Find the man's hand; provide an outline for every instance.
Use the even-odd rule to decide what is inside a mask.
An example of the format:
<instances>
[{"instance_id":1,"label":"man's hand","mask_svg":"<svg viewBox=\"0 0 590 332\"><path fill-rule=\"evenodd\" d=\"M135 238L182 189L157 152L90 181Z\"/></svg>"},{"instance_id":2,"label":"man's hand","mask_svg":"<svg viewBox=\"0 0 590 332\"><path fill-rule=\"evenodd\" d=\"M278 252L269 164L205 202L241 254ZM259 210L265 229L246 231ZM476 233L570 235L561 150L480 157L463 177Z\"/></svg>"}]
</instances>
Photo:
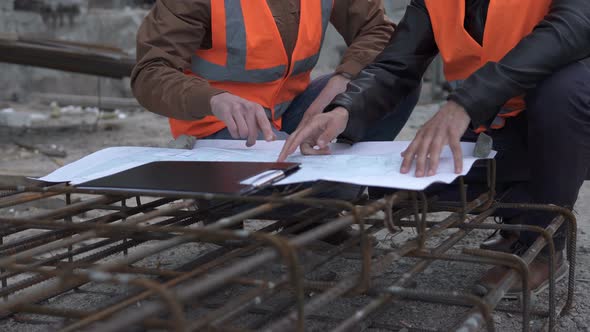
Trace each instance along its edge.
<instances>
[{"instance_id":1,"label":"man's hand","mask_svg":"<svg viewBox=\"0 0 590 332\"><path fill-rule=\"evenodd\" d=\"M225 123L233 139L247 139L246 145L249 147L255 144L259 132L262 132L266 141L272 141L276 139L276 136L272 130L271 125L262 106L229 93L222 93L212 97L211 102L212 114Z\"/></svg>"},{"instance_id":2,"label":"man's hand","mask_svg":"<svg viewBox=\"0 0 590 332\"><path fill-rule=\"evenodd\" d=\"M337 95L346 91L347 84L351 81L347 78L341 75L337 74L330 78L330 79L324 88L318 96L306 111L302 119L297 128L298 129L305 127L315 116L322 113L323 111L331 102Z\"/></svg>"},{"instance_id":3,"label":"man's hand","mask_svg":"<svg viewBox=\"0 0 590 332\"><path fill-rule=\"evenodd\" d=\"M287 140L278 158L278 162L282 162L300 146L302 154L310 155L329 154L330 152L328 144L340 134L344 131L348 122L348 111L342 107L338 107L330 112L319 114L312 118L308 125L297 129Z\"/></svg>"},{"instance_id":4,"label":"man's hand","mask_svg":"<svg viewBox=\"0 0 590 332\"><path fill-rule=\"evenodd\" d=\"M403 161L400 172L405 174L409 172L414 159L416 160L416 177L431 176L435 175L438 168L440 156L443 147L448 144L452 151L455 168L455 173L462 173L463 161L460 139L468 127L470 120L469 116L463 107L451 100L443 106L435 116L425 123L407 149L402 153Z\"/></svg>"}]
</instances>

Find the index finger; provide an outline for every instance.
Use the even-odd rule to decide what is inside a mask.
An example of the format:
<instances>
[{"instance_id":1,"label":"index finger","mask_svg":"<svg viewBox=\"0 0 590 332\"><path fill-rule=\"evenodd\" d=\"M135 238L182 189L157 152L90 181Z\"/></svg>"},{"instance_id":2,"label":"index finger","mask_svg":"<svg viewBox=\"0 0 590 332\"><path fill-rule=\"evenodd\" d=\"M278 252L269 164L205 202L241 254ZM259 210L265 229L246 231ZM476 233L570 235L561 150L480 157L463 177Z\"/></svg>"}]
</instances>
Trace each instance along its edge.
<instances>
[{"instance_id":1,"label":"index finger","mask_svg":"<svg viewBox=\"0 0 590 332\"><path fill-rule=\"evenodd\" d=\"M258 133L258 126L257 122L256 115L252 113L250 113L246 115L246 120L248 128L248 133L246 146L250 147L254 145L255 145L257 139Z\"/></svg>"},{"instance_id":2,"label":"index finger","mask_svg":"<svg viewBox=\"0 0 590 332\"><path fill-rule=\"evenodd\" d=\"M296 135L298 134L298 130L296 130L293 134L292 133L286 141L280 153L277 161L279 162L283 162L286 158L294 152L296 148L299 144L293 144L296 139Z\"/></svg>"},{"instance_id":3,"label":"index finger","mask_svg":"<svg viewBox=\"0 0 590 332\"><path fill-rule=\"evenodd\" d=\"M275 139L275 135L272 130L271 125L262 106L256 104L256 109L255 111L257 124L261 131L266 141L271 141Z\"/></svg>"},{"instance_id":4,"label":"index finger","mask_svg":"<svg viewBox=\"0 0 590 332\"><path fill-rule=\"evenodd\" d=\"M287 140L278 158L278 162L282 162L290 155L295 152L296 148L300 146L304 139L310 135L310 131L309 127L305 127L295 131Z\"/></svg>"}]
</instances>

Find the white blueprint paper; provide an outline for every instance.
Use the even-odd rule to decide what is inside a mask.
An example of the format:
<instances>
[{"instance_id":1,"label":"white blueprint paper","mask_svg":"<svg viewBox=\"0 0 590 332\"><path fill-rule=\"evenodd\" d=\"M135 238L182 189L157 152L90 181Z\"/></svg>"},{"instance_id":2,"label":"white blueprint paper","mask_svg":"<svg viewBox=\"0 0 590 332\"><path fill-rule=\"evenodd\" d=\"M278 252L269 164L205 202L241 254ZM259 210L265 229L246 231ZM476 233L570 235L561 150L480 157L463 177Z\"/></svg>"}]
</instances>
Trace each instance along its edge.
<instances>
[{"instance_id":1,"label":"white blueprint paper","mask_svg":"<svg viewBox=\"0 0 590 332\"><path fill-rule=\"evenodd\" d=\"M297 153L287 159L287 161L301 163L301 169L276 184L279 185L321 180L363 185L415 190L421 190L436 182L450 183L458 176L453 172L454 167L450 149L445 148L441 157L439 169L437 175L431 177L417 178L413 176L413 171L404 175L399 172L402 159L400 154L410 142L393 141L395 142L366 142L353 145L331 144L332 155L324 156L304 156ZM138 147L114 147L99 151L61 168L39 180L50 182L67 182L78 184L155 161L231 161L254 162L275 162L284 143L280 141L270 142L258 142L254 147L246 148L244 141L220 140L199 140L193 150ZM472 155L474 143L462 143L464 158L464 166L463 175L467 173L477 159Z\"/></svg>"}]
</instances>

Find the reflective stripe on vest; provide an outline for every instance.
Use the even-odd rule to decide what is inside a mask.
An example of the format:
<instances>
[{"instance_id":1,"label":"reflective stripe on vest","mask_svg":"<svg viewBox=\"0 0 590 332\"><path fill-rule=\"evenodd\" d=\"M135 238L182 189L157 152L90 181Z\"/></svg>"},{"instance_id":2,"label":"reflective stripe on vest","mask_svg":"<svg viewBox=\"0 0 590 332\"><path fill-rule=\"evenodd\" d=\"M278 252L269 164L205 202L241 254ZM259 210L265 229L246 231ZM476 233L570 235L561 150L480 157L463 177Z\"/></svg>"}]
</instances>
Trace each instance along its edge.
<instances>
[{"instance_id":1,"label":"reflective stripe on vest","mask_svg":"<svg viewBox=\"0 0 590 332\"><path fill-rule=\"evenodd\" d=\"M311 72L319 57L320 50L331 15L333 0L300 0L301 10L298 36L291 54L286 53L274 16L266 0L211 0L211 29L212 48L195 50L191 71L187 71L186 75L195 75L207 80L212 87L232 94L262 106L275 129L281 130L283 115L295 97L303 93L310 83ZM189 121L170 119L170 125L173 136L188 135L202 138L224 129L226 125L214 116L207 116L199 120Z\"/></svg>"},{"instance_id":2,"label":"reflective stripe on vest","mask_svg":"<svg viewBox=\"0 0 590 332\"><path fill-rule=\"evenodd\" d=\"M425 0L437 45L444 63L445 76L448 81L458 81L465 80L476 71L489 62L498 62L509 52L541 22L549 11L552 0L512 0L490 1L488 9L483 40L481 45L467 32L464 25L466 5L465 0ZM502 127L506 118L516 116L526 108L523 97L516 97L509 100L498 115L502 119L495 119L491 127Z\"/></svg>"},{"instance_id":3,"label":"reflective stripe on vest","mask_svg":"<svg viewBox=\"0 0 590 332\"><path fill-rule=\"evenodd\" d=\"M247 49L247 39L244 19L240 0L224 0L226 17L226 30L227 62L225 66L212 63L196 55L192 55L192 61L191 68L192 72L208 80L213 81L239 82L246 83L262 83L275 81L282 78L286 74L287 66L283 65L273 67L265 69L246 69ZM309 57L295 62L293 66L292 75L297 75L312 70L317 62L320 56L319 52ZM332 7L332 0L321 0L322 8L322 25L323 31L326 31L330 18Z\"/></svg>"},{"instance_id":4,"label":"reflective stripe on vest","mask_svg":"<svg viewBox=\"0 0 590 332\"><path fill-rule=\"evenodd\" d=\"M239 82L260 83L272 81L280 79L284 74L287 67L283 65L265 69L246 70L247 44L245 24L240 0L224 0L225 6L227 61L226 66L217 65L195 55L192 58L192 71L205 79L213 81L224 81Z\"/></svg>"}]
</instances>

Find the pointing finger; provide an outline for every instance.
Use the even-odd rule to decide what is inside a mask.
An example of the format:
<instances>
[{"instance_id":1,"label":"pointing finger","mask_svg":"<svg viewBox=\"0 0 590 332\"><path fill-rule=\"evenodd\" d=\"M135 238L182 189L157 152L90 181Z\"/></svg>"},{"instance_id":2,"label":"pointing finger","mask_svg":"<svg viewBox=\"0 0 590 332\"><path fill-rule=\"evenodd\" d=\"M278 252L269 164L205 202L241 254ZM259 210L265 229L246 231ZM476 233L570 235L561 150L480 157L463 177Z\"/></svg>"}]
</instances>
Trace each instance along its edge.
<instances>
[{"instance_id":1,"label":"pointing finger","mask_svg":"<svg viewBox=\"0 0 590 332\"><path fill-rule=\"evenodd\" d=\"M272 141L276 139L276 136L272 130L270 122L268 119L264 110L261 105L256 105L256 112L255 110L256 118L257 122L265 140L268 141Z\"/></svg>"},{"instance_id":2,"label":"pointing finger","mask_svg":"<svg viewBox=\"0 0 590 332\"><path fill-rule=\"evenodd\" d=\"M292 154L295 150L296 149L292 147L298 147L294 143L296 136L299 132L299 130L297 130L292 134L291 134L284 144L282 149L279 155L278 162L283 162L288 156Z\"/></svg>"},{"instance_id":3,"label":"pointing finger","mask_svg":"<svg viewBox=\"0 0 590 332\"><path fill-rule=\"evenodd\" d=\"M257 139L258 133L258 126L256 118L256 114L253 112L249 112L246 116L246 120L248 128L248 133L246 146L250 147L254 145L255 145Z\"/></svg>"},{"instance_id":4,"label":"pointing finger","mask_svg":"<svg viewBox=\"0 0 590 332\"><path fill-rule=\"evenodd\" d=\"M290 155L295 152L298 147L307 139L311 136L314 131L317 124L311 122L311 124L303 128L297 130L288 138L287 142L282 151L279 157L279 161L283 161Z\"/></svg>"}]
</instances>

